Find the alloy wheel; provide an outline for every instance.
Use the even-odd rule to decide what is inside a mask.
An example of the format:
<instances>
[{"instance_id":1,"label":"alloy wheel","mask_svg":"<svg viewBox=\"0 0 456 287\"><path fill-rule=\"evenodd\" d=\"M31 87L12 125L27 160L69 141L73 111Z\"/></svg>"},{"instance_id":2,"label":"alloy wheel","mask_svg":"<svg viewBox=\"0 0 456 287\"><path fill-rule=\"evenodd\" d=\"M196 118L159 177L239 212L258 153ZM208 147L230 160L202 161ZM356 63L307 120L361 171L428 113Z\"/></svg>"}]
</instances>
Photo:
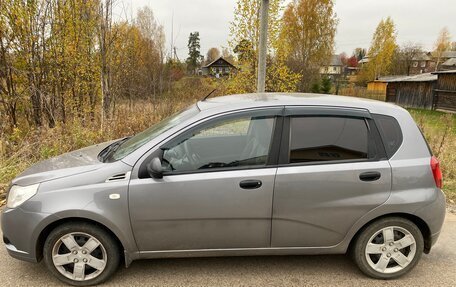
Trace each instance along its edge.
<instances>
[{"instance_id":1,"label":"alloy wheel","mask_svg":"<svg viewBox=\"0 0 456 287\"><path fill-rule=\"evenodd\" d=\"M86 233L75 232L64 235L57 240L52 249L52 260L55 267L60 273L69 279L77 281L84 281L93 279L100 275L106 267L107 261L107 253L105 248L98 239Z\"/></svg>"},{"instance_id":2,"label":"alloy wheel","mask_svg":"<svg viewBox=\"0 0 456 287\"><path fill-rule=\"evenodd\" d=\"M413 235L407 229L397 226L388 226L374 233L368 241L365 250L365 255L368 263L371 268L378 272L387 274L399 272L409 265L415 257L416 251L416 241Z\"/></svg>"}]
</instances>

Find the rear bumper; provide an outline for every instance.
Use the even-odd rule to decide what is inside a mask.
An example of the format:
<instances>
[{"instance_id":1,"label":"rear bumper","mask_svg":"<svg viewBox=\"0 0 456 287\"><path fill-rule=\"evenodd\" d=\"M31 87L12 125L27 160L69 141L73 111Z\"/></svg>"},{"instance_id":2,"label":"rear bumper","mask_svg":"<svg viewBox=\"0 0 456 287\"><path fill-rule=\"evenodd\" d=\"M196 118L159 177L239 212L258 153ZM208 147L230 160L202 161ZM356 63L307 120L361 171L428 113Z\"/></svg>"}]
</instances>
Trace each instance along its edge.
<instances>
[{"instance_id":1,"label":"rear bumper","mask_svg":"<svg viewBox=\"0 0 456 287\"><path fill-rule=\"evenodd\" d=\"M429 253L432 247L437 241L441 232L442 227L445 219L446 211L446 201L444 193L439 189L435 191L437 195L434 201L420 209L415 213L418 217L424 220L427 225L429 229L429 235L425 238L425 247L424 251L427 255Z\"/></svg>"}]
</instances>

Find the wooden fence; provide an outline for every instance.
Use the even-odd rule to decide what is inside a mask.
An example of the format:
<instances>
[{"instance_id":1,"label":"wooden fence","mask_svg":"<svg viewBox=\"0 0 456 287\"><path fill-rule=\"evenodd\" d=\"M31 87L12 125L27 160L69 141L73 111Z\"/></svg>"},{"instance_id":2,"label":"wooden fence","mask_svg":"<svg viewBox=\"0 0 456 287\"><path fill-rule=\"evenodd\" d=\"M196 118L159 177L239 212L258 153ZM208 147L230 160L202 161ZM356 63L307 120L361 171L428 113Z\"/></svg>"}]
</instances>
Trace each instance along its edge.
<instances>
[{"instance_id":1,"label":"wooden fence","mask_svg":"<svg viewBox=\"0 0 456 287\"><path fill-rule=\"evenodd\" d=\"M384 91L368 91L366 87L350 86L348 87L343 87L339 89L339 95L356 97L372 99L381 101L385 101L386 100L385 93Z\"/></svg>"}]
</instances>

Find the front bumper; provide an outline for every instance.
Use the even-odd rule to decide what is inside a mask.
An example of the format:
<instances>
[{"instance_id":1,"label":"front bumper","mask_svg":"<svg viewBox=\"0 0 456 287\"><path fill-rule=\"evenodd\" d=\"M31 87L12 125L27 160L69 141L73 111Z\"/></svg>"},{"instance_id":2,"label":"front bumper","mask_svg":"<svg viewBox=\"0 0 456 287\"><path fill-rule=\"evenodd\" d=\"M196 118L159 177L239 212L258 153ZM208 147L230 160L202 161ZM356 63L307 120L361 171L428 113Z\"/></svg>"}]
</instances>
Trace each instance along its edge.
<instances>
[{"instance_id":1,"label":"front bumper","mask_svg":"<svg viewBox=\"0 0 456 287\"><path fill-rule=\"evenodd\" d=\"M39 235L46 225L46 221L51 221L51 215L37 212L28 212L18 207L19 208L11 209L6 208L2 211L1 220L1 225L3 236L3 241L7 250L9 255L17 259L32 262L37 262L41 259L37 249L37 244L39 239Z\"/></svg>"}]
</instances>

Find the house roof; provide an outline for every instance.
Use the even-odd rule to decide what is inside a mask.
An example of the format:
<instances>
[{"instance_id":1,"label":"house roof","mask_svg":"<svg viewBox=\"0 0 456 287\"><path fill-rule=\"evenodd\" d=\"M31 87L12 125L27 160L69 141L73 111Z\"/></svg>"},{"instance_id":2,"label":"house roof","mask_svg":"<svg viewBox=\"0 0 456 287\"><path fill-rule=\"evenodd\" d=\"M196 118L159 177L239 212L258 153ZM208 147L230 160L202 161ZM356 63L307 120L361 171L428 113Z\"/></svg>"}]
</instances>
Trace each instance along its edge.
<instances>
[{"instance_id":1,"label":"house roof","mask_svg":"<svg viewBox=\"0 0 456 287\"><path fill-rule=\"evenodd\" d=\"M437 79L437 75L430 73L422 73L424 74L420 74L408 76L402 75L388 76L377 78L379 79L374 81L376 82L383 82L387 83L392 82L421 82L436 81Z\"/></svg>"},{"instance_id":2,"label":"house roof","mask_svg":"<svg viewBox=\"0 0 456 287\"><path fill-rule=\"evenodd\" d=\"M456 58L451 58L449 59L443 63L442 62L442 66L456 66Z\"/></svg>"},{"instance_id":3,"label":"house roof","mask_svg":"<svg viewBox=\"0 0 456 287\"><path fill-rule=\"evenodd\" d=\"M444 58L456 58L456 51L443 51L441 57ZM432 56L435 57L437 57L437 55L435 51L433 53L432 51Z\"/></svg>"},{"instance_id":4,"label":"house roof","mask_svg":"<svg viewBox=\"0 0 456 287\"><path fill-rule=\"evenodd\" d=\"M359 64L362 64L370 62L369 61L369 57L365 56L367 57L365 57L358 61Z\"/></svg>"},{"instance_id":5,"label":"house roof","mask_svg":"<svg viewBox=\"0 0 456 287\"><path fill-rule=\"evenodd\" d=\"M437 74L435 75L442 74L456 74L456 70L444 70L442 71L438 71L431 73L433 74Z\"/></svg>"},{"instance_id":6,"label":"house roof","mask_svg":"<svg viewBox=\"0 0 456 287\"><path fill-rule=\"evenodd\" d=\"M331 55L331 60L330 58L329 66L343 66L343 64L340 58L340 55Z\"/></svg>"},{"instance_id":7,"label":"house roof","mask_svg":"<svg viewBox=\"0 0 456 287\"><path fill-rule=\"evenodd\" d=\"M230 66L234 68L235 68L235 66L222 57L219 57L219 58L215 60L203 67L204 68L208 68L212 66Z\"/></svg>"},{"instance_id":8,"label":"house roof","mask_svg":"<svg viewBox=\"0 0 456 287\"><path fill-rule=\"evenodd\" d=\"M412 60L417 61L427 61L431 60L431 58L427 53L423 52L421 53L417 54L419 55L414 56Z\"/></svg>"}]
</instances>

